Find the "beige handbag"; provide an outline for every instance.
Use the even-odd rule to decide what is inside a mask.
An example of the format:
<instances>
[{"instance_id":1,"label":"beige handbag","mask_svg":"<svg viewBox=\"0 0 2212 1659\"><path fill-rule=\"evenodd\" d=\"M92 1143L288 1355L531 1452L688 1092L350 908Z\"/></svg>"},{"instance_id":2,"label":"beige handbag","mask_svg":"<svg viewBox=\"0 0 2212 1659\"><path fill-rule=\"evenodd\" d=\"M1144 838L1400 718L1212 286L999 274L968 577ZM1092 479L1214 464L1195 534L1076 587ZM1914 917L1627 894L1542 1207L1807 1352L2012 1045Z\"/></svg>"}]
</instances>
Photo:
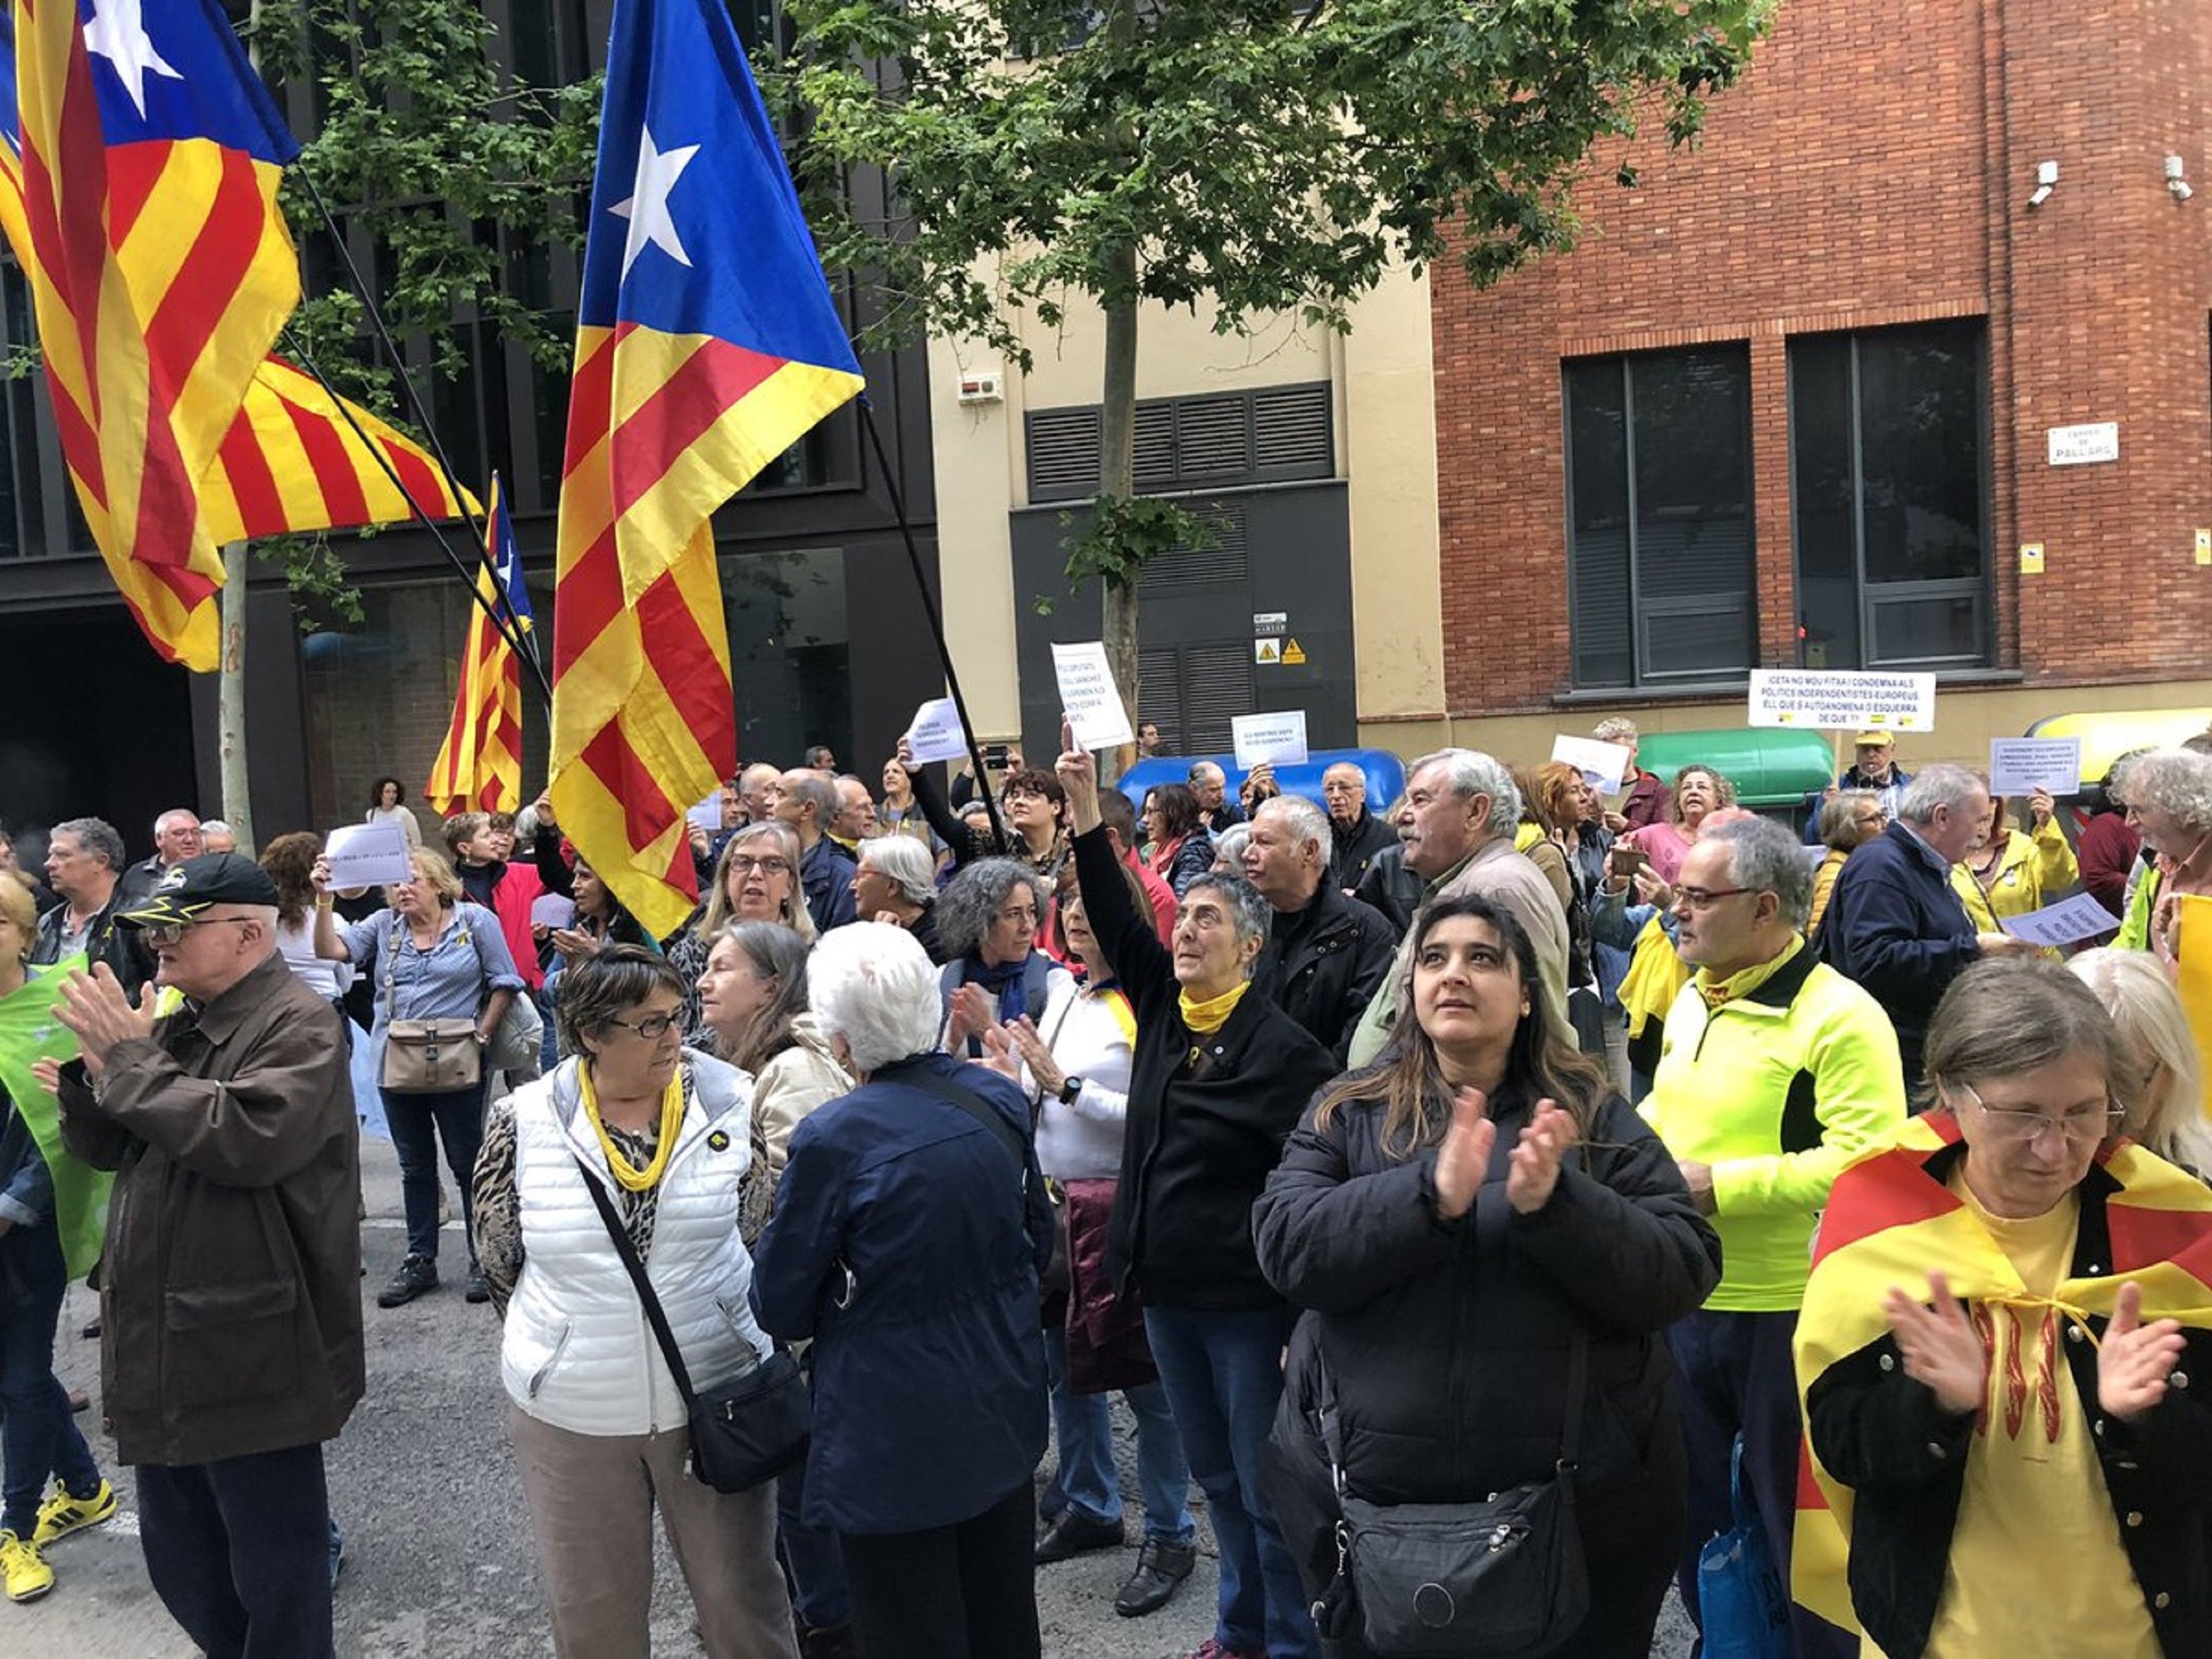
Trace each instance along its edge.
<instances>
[{"instance_id":1,"label":"beige handbag","mask_svg":"<svg viewBox=\"0 0 2212 1659\"><path fill-rule=\"evenodd\" d=\"M383 974L387 1022L380 1079L382 1089L397 1095L456 1092L475 1087L482 1078L483 1047L476 1041L477 1022L465 1017L404 1020L391 1017L396 1012L395 962L402 940L402 924L395 923L390 947L384 954Z\"/></svg>"}]
</instances>

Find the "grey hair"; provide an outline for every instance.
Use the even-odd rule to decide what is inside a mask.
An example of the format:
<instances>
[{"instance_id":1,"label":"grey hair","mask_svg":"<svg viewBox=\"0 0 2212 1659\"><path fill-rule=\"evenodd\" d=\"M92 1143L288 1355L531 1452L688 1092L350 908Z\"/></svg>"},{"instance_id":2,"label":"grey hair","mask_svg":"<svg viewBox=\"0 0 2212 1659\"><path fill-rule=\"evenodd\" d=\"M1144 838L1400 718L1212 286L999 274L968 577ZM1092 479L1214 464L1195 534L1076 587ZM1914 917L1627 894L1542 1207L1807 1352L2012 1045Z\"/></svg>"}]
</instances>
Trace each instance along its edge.
<instances>
[{"instance_id":1,"label":"grey hair","mask_svg":"<svg viewBox=\"0 0 2212 1659\"><path fill-rule=\"evenodd\" d=\"M801 800L812 803L815 806L817 828L824 831L839 810L840 804L834 782L817 771L795 768L793 772L785 774L786 787Z\"/></svg>"},{"instance_id":2,"label":"grey hair","mask_svg":"<svg viewBox=\"0 0 2212 1659\"><path fill-rule=\"evenodd\" d=\"M1201 760L1192 764L1187 770L1187 783L1192 786L1197 785L1209 773L1220 776L1226 781L1226 773L1216 763Z\"/></svg>"},{"instance_id":3,"label":"grey hair","mask_svg":"<svg viewBox=\"0 0 2212 1659\"><path fill-rule=\"evenodd\" d=\"M1972 772L1954 763L1937 763L1926 766L1905 787L1900 797L1896 816L1908 823L1923 826L1931 823L1936 810L1944 807L1963 812L1978 795L1988 793L1985 784Z\"/></svg>"},{"instance_id":4,"label":"grey hair","mask_svg":"<svg viewBox=\"0 0 2212 1659\"><path fill-rule=\"evenodd\" d=\"M1753 817L1703 830L1699 840L1722 842L1730 848L1730 867L1735 885L1759 893L1772 892L1777 897L1783 920L1802 933L1809 916L1814 873L1802 842L1773 820Z\"/></svg>"},{"instance_id":5,"label":"grey hair","mask_svg":"<svg viewBox=\"0 0 2212 1659\"><path fill-rule=\"evenodd\" d=\"M807 968L810 1006L825 1036L844 1042L854 1072L865 1078L891 1064L934 1049L943 1012L938 969L909 931L887 924L862 921L836 928L816 945Z\"/></svg>"},{"instance_id":6,"label":"grey hair","mask_svg":"<svg viewBox=\"0 0 2212 1659\"><path fill-rule=\"evenodd\" d=\"M1867 802L1880 802L1879 791L1856 789L1842 791L1822 805L1818 821L1818 834L1824 846L1846 852L1853 850L1872 836L1860 833L1857 819L1858 808Z\"/></svg>"},{"instance_id":7,"label":"grey hair","mask_svg":"<svg viewBox=\"0 0 2212 1659\"><path fill-rule=\"evenodd\" d=\"M1954 980L1940 1001L1927 1033L1923 1065L1929 1086L1939 1094L1985 1079L2021 1076L2077 1052L2088 1054L2115 1091L2131 1073L2113 1018L2095 993L2059 963L2039 957L2002 957L1978 961Z\"/></svg>"},{"instance_id":8,"label":"grey hair","mask_svg":"<svg viewBox=\"0 0 2212 1659\"><path fill-rule=\"evenodd\" d=\"M167 809L158 815L153 824L152 832L157 838L162 833L163 826L172 819L180 817L191 818L197 825L201 823L197 813L190 808L179 806Z\"/></svg>"},{"instance_id":9,"label":"grey hair","mask_svg":"<svg viewBox=\"0 0 2212 1659\"><path fill-rule=\"evenodd\" d=\"M2203 1176L2212 1176L2212 1130L2200 1111L2202 1068L2185 1006L2159 964L2148 952L2102 947L2071 957L2065 965L2103 1000L2118 1029L2123 1054L2136 1061L2112 1090L2124 1113L2123 1130L2157 1155Z\"/></svg>"},{"instance_id":10,"label":"grey hair","mask_svg":"<svg viewBox=\"0 0 2212 1659\"><path fill-rule=\"evenodd\" d=\"M1486 830L1492 837L1513 834L1522 817L1522 804L1520 792L1506 766L1487 754L1462 748L1447 748L1416 758L1407 769L1407 781L1431 766L1444 765L1450 787L1462 800L1476 794L1487 795L1492 805Z\"/></svg>"},{"instance_id":11,"label":"grey hair","mask_svg":"<svg viewBox=\"0 0 2212 1659\"><path fill-rule=\"evenodd\" d=\"M1249 840L1252 828L1249 821L1230 826L1211 837L1215 857L1212 868L1223 870L1229 873L1241 873L1243 855Z\"/></svg>"},{"instance_id":12,"label":"grey hair","mask_svg":"<svg viewBox=\"0 0 2212 1659\"><path fill-rule=\"evenodd\" d=\"M2127 768L2124 781L2124 799L2130 806L2146 807L2172 814L2185 824L2199 832L2212 831L2212 757L2182 748L2156 749L2136 757ZM2160 851L2178 855L2182 849L2160 848Z\"/></svg>"},{"instance_id":13,"label":"grey hair","mask_svg":"<svg viewBox=\"0 0 2212 1659\"><path fill-rule=\"evenodd\" d=\"M1002 903L1019 886L1030 891L1041 921L1052 896L1048 885L1030 866L1009 857L978 860L963 867L939 896L935 912L937 935L941 948L952 958L962 958L978 952Z\"/></svg>"},{"instance_id":14,"label":"grey hair","mask_svg":"<svg viewBox=\"0 0 2212 1659\"><path fill-rule=\"evenodd\" d=\"M1240 875L1208 872L1192 881L1182 897L1182 906L1187 910L1194 895L1203 890L1212 890L1226 900L1241 946L1256 939L1264 951L1270 933L1273 907L1250 882Z\"/></svg>"},{"instance_id":15,"label":"grey hair","mask_svg":"<svg viewBox=\"0 0 2212 1659\"><path fill-rule=\"evenodd\" d=\"M1634 745L1639 742L1638 730L1634 721L1624 716L1613 716L1602 720L1594 728L1592 735L1595 740L1620 744Z\"/></svg>"},{"instance_id":16,"label":"grey hair","mask_svg":"<svg viewBox=\"0 0 2212 1659\"><path fill-rule=\"evenodd\" d=\"M927 848L913 836L891 835L862 840L858 845L859 862L871 863L877 871L893 882L906 902L919 905L928 904L936 895L933 862Z\"/></svg>"},{"instance_id":17,"label":"grey hair","mask_svg":"<svg viewBox=\"0 0 2212 1659\"><path fill-rule=\"evenodd\" d=\"M87 817L65 820L54 825L49 832L49 847L53 836L67 833L76 838L85 851L103 858L111 872L122 872L128 860L123 839L112 824L99 817Z\"/></svg>"},{"instance_id":18,"label":"grey hair","mask_svg":"<svg viewBox=\"0 0 2212 1659\"><path fill-rule=\"evenodd\" d=\"M790 866L791 890L781 921L811 945L817 936L817 929L805 902L802 872L803 859L797 831L780 820L769 819L742 825L732 832L715 866L712 892L708 896L699 928L701 937L711 937L732 920L733 908L728 893L728 873L732 860L744 848L756 842L773 842L778 854Z\"/></svg>"},{"instance_id":19,"label":"grey hair","mask_svg":"<svg viewBox=\"0 0 2212 1659\"><path fill-rule=\"evenodd\" d=\"M562 974L556 1006L558 1031L563 1047L572 1054L589 1054L584 1038L601 1036L609 1024L628 1009L640 1006L656 988L670 991L681 1003L691 990L681 973L659 952L638 945L613 945L579 959Z\"/></svg>"},{"instance_id":20,"label":"grey hair","mask_svg":"<svg viewBox=\"0 0 2212 1659\"><path fill-rule=\"evenodd\" d=\"M204 836L211 833L235 836L236 832L234 827L226 821L219 818L201 820L200 828Z\"/></svg>"},{"instance_id":21,"label":"grey hair","mask_svg":"<svg viewBox=\"0 0 2212 1659\"><path fill-rule=\"evenodd\" d=\"M1283 794L1262 804L1258 811L1283 821L1300 842L1316 844L1321 866L1325 872L1334 854L1334 841L1331 823L1325 811L1303 796Z\"/></svg>"}]
</instances>

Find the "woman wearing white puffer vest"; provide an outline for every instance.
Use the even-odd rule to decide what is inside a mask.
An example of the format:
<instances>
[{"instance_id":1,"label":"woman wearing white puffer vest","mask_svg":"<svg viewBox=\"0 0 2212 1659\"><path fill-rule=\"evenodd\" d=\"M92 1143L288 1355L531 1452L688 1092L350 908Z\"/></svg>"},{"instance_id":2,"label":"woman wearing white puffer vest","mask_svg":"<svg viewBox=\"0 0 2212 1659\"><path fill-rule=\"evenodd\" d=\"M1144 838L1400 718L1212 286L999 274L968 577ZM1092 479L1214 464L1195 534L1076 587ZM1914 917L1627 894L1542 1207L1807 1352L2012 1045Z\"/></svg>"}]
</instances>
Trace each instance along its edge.
<instances>
[{"instance_id":1,"label":"woman wearing white puffer vest","mask_svg":"<svg viewBox=\"0 0 2212 1659\"><path fill-rule=\"evenodd\" d=\"M745 1073L681 1045L678 1021L686 988L679 974L655 952L623 945L577 962L565 978L558 1016L571 1060L494 1107L475 1177L478 1243L487 1282L505 1321L501 1371L510 1399L510 1428L562 1659L647 1659L654 1506L691 1592L708 1659L797 1659L789 1605L775 1557L774 1484L738 1494L720 1494L684 1474L689 1443L685 1407L586 1181L595 1182L612 1202L664 1309L695 1386L720 1385L771 1352L750 1308L752 1263L738 1231L740 1184L751 1155L750 1081Z\"/></svg>"}]
</instances>

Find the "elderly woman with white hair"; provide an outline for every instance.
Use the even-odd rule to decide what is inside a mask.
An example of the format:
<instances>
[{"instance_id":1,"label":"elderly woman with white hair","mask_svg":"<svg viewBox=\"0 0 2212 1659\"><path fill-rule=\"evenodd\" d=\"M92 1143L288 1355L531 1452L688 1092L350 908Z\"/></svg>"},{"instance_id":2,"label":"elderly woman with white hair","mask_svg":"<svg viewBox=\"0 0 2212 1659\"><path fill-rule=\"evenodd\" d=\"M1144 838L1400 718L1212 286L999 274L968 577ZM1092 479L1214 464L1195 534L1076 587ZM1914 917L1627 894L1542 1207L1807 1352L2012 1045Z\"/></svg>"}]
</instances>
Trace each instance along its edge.
<instances>
[{"instance_id":1,"label":"elderly woman with white hair","mask_svg":"<svg viewBox=\"0 0 2212 1659\"><path fill-rule=\"evenodd\" d=\"M2156 860L2137 884L2118 944L2151 951L2179 993L2202 1065L2212 1072L2212 756L2185 749L2154 750L2131 761L2122 780L2129 823Z\"/></svg>"},{"instance_id":2,"label":"elderly woman with white hair","mask_svg":"<svg viewBox=\"0 0 2212 1659\"><path fill-rule=\"evenodd\" d=\"M2203 1088L2203 1071L2180 999L2154 962L2142 952L2103 948L2085 951L2067 961L2067 969L2090 987L2110 1012L2120 1034L2122 1051L2132 1063L2128 1074L2115 1079L2114 1096L2124 1114L2120 1127L2125 1133L2167 1161L2212 1180L2212 1129L2199 1107Z\"/></svg>"},{"instance_id":3,"label":"elderly woman with white hair","mask_svg":"<svg viewBox=\"0 0 2212 1659\"><path fill-rule=\"evenodd\" d=\"M927 844L908 835L891 834L860 842L852 884L858 917L896 926L912 933L933 962L941 965L951 959L939 937L936 916L935 861ZM886 768L886 776L899 768Z\"/></svg>"},{"instance_id":4,"label":"elderly woman with white hair","mask_svg":"<svg viewBox=\"0 0 2212 1659\"><path fill-rule=\"evenodd\" d=\"M1039 1275L1050 1256L1053 1225L1021 1090L1004 1077L935 1051L940 1007L936 971L910 933L863 921L826 935L809 963L809 1001L824 1037L860 1085L811 1113L793 1133L773 1218L756 1251L756 1297L763 1326L784 1339L811 1338L817 1417L806 1467L805 1520L840 1535L862 1653L908 1659L1036 1659L1042 1646L1033 1585L1034 1497L1030 1477L1047 1444L1047 1384L1037 1325Z\"/></svg>"}]
</instances>

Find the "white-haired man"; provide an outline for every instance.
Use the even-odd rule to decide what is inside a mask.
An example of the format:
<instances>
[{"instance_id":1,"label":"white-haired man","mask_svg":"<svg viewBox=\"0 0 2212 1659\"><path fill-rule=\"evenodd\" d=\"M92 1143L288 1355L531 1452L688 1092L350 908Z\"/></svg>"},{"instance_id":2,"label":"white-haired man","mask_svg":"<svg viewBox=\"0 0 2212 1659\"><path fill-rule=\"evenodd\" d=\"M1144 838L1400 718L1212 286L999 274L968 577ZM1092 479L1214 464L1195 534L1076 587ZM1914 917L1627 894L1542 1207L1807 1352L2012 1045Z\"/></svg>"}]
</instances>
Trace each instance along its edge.
<instances>
[{"instance_id":1,"label":"white-haired man","mask_svg":"<svg viewBox=\"0 0 2212 1659\"><path fill-rule=\"evenodd\" d=\"M1513 845L1522 803L1508 769L1489 755L1464 749L1447 749L1418 758L1412 765L1397 821L1405 866L1427 883L1422 902L1480 892L1511 913L1528 933L1548 1010L1558 1031L1571 1032L1566 997L1568 933L1564 907L1548 878ZM1371 1062L1386 1044L1397 1018L1396 988L1410 972L1410 934L1352 1039L1347 1061L1355 1067Z\"/></svg>"},{"instance_id":2,"label":"white-haired man","mask_svg":"<svg viewBox=\"0 0 2212 1659\"><path fill-rule=\"evenodd\" d=\"M1387 918L1345 894L1328 880L1332 827L1323 811L1302 797L1279 796L1261 804L1250 820L1250 835L1243 856L1244 873L1273 912L1268 941L1254 969L1255 987L1343 1060L1360 1018L1389 971L1396 950L1397 934Z\"/></svg>"},{"instance_id":3,"label":"white-haired man","mask_svg":"<svg viewBox=\"0 0 2212 1659\"><path fill-rule=\"evenodd\" d=\"M127 908L151 892L167 870L186 859L200 855L204 850L202 820L189 808L178 807L167 810L155 819L153 830L156 851L152 857L122 872L119 890L123 905Z\"/></svg>"}]
</instances>

